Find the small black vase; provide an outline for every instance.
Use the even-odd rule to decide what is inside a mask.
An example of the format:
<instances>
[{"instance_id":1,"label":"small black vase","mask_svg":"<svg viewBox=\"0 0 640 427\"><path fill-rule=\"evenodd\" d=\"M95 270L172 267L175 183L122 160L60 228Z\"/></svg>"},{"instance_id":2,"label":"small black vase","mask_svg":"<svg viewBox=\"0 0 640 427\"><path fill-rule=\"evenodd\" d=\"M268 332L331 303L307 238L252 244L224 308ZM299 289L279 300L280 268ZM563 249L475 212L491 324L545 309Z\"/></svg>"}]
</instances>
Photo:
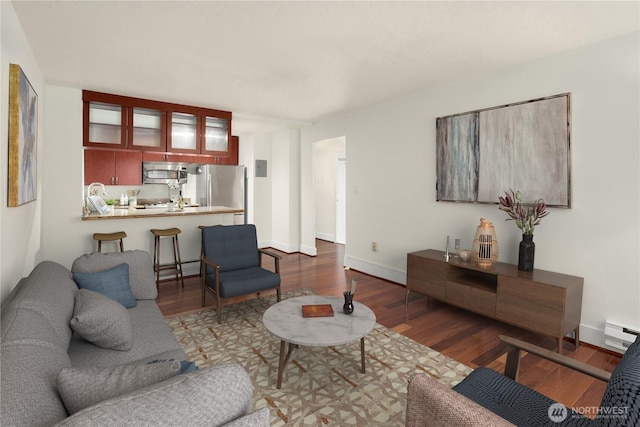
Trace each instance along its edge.
<instances>
[{"instance_id":1,"label":"small black vase","mask_svg":"<svg viewBox=\"0 0 640 427\"><path fill-rule=\"evenodd\" d=\"M350 292L344 292L344 297L345 301L343 307L343 312L346 314L350 314L352 313L354 309L353 302L353 294Z\"/></svg>"},{"instance_id":2,"label":"small black vase","mask_svg":"<svg viewBox=\"0 0 640 427\"><path fill-rule=\"evenodd\" d=\"M518 270L525 271L533 271L534 267L535 245L532 234L522 234L522 240L519 245Z\"/></svg>"}]
</instances>

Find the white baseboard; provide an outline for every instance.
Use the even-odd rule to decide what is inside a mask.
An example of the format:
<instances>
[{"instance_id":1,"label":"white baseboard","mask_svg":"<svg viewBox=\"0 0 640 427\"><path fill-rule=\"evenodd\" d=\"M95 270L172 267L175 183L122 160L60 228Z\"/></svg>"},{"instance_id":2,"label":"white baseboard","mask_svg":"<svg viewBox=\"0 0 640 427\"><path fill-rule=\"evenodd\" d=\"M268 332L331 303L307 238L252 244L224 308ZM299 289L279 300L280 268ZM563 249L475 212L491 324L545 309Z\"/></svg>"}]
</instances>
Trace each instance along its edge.
<instances>
[{"instance_id":1,"label":"white baseboard","mask_svg":"<svg viewBox=\"0 0 640 427\"><path fill-rule=\"evenodd\" d=\"M335 234L324 233L316 232L315 234L315 238L318 239L327 241L331 242L335 242L336 241L336 237Z\"/></svg>"},{"instance_id":2,"label":"white baseboard","mask_svg":"<svg viewBox=\"0 0 640 427\"><path fill-rule=\"evenodd\" d=\"M404 285L406 285L406 271L397 270L381 265L353 257L345 256L345 266L362 272L370 275Z\"/></svg>"},{"instance_id":3,"label":"white baseboard","mask_svg":"<svg viewBox=\"0 0 640 427\"><path fill-rule=\"evenodd\" d=\"M300 248L300 252L306 255L313 256L317 256L317 248L314 246L310 246L302 245Z\"/></svg>"},{"instance_id":4,"label":"white baseboard","mask_svg":"<svg viewBox=\"0 0 640 427\"><path fill-rule=\"evenodd\" d=\"M300 247L295 245L290 245L285 243L274 241L261 241L257 243L259 248L271 248L287 253L291 253L300 252Z\"/></svg>"}]
</instances>

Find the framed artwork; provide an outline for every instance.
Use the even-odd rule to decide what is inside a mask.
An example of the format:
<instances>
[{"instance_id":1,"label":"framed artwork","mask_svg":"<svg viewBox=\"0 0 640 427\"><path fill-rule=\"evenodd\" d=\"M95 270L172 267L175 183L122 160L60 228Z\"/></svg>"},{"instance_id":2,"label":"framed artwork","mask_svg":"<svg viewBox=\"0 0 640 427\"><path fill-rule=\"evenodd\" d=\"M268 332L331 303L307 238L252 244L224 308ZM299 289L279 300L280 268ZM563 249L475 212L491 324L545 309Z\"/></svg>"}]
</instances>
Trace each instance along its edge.
<instances>
[{"instance_id":1,"label":"framed artwork","mask_svg":"<svg viewBox=\"0 0 640 427\"><path fill-rule=\"evenodd\" d=\"M570 93L547 97L437 118L436 123L437 201L483 203L498 203L498 197L508 190L520 191L529 202L542 197L548 206L571 208L570 155Z\"/></svg>"},{"instance_id":2,"label":"framed artwork","mask_svg":"<svg viewBox=\"0 0 640 427\"><path fill-rule=\"evenodd\" d=\"M36 200L37 192L37 155L38 97L26 76L19 65L10 63L9 84L9 139L8 156L9 160L8 177L8 207L15 207Z\"/></svg>"}]
</instances>

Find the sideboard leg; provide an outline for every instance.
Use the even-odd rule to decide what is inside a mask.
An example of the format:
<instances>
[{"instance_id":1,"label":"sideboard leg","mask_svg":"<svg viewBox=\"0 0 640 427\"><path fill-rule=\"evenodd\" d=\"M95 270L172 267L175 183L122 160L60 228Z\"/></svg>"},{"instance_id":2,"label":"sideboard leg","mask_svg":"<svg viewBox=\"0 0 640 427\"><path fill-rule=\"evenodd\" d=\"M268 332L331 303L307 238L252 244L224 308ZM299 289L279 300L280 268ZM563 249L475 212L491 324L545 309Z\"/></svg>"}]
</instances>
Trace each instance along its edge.
<instances>
[{"instance_id":1,"label":"sideboard leg","mask_svg":"<svg viewBox=\"0 0 640 427\"><path fill-rule=\"evenodd\" d=\"M518 348L509 346L505 366L504 375L512 380L517 381L520 363L520 349Z\"/></svg>"}]
</instances>

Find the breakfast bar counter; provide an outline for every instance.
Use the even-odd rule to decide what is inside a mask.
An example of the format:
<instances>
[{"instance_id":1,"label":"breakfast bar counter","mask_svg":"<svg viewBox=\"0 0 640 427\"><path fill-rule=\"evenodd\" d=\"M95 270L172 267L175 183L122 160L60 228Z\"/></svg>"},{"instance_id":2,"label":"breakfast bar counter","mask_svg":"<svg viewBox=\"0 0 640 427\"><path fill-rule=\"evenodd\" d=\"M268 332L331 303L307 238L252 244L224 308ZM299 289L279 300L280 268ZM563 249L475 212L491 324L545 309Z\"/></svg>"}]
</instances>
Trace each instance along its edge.
<instances>
[{"instance_id":1,"label":"breakfast bar counter","mask_svg":"<svg viewBox=\"0 0 640 427\"><path fill-rule=\"evenodd\" d=\"M207 215L230 214L243 213L245 210L231 208L223 206L210 206L206 207L186 207L181 210L169 211L168 208L135 208L131 207L127 208L114 207L111 211L105 214L100 214L94 211L82 216L82 221L104 220L127 219L159 217L176 217L196 215Z\"/></svg>"},{"instance_id":2,"label":"breakfast bar counter","mask_svg":"<svg viewBox=\"0 0 640 427\"><path fill-rule=\"evenodd\" d=\"M185 207L181 210L170 211L167 207L126 208L115 205L109 213L101 215L96 212L92 212L87 215L78 215L71 226L78 233L83 236L79 244L73 245L69 255L80 253L89 253L96 250L96 243L92 237L94 233L102 233L125 232L127 236L124 240L124 250L141 249L153 254L154 248L154 236L150 229L162 229L179 228L182 232L178 235L184 275L199 274L199 259L201 251L201 226L231 225L245 222L245 210L223 206L195 207ZM161 264L167 264L172 262L172 254L170 242L162 242L161 247ZM103 248L103 252L118 251L117 244L110 242Z\"/></svg>"}]
</instances>

